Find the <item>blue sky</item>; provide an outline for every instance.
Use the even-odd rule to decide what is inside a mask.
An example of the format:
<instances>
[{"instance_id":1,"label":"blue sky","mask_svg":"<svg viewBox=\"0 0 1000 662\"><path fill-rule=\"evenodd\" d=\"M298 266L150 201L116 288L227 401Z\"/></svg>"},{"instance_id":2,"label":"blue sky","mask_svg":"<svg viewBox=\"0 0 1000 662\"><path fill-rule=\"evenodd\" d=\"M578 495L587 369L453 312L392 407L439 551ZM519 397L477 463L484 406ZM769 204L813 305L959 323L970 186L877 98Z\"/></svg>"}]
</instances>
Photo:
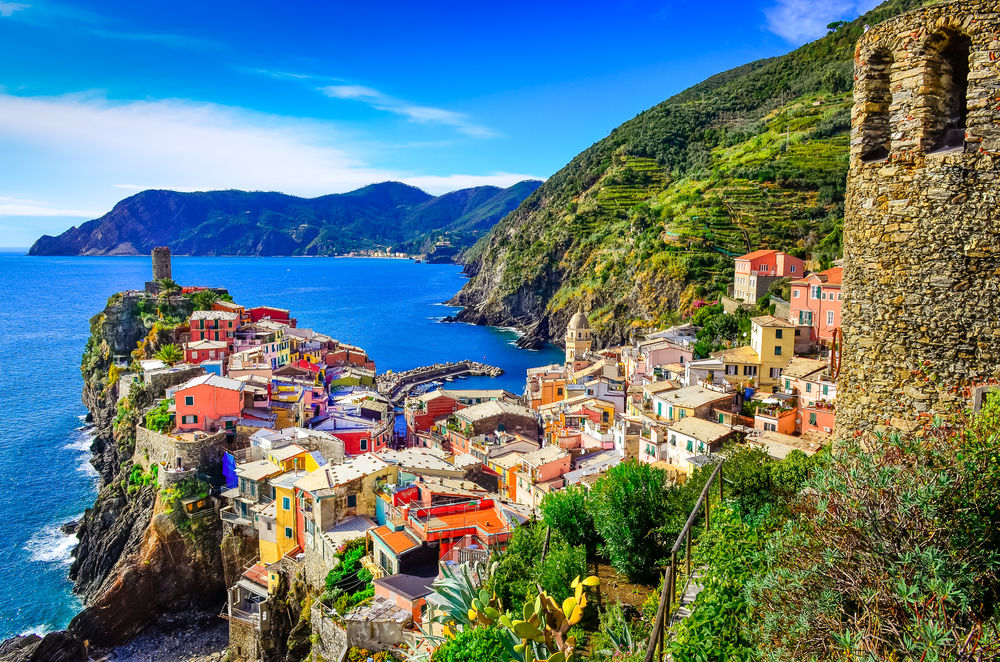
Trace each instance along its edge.
<instances>
[{"instance_id":1,"label":"blue sky","mask_svg":"<svg viewBox=\"0 0 1000 662\"><path fill-rule=\"evenodd\" d=\"M876 4L873 0L753 0L746 2L679 0L484 4L480 3L298 2L50 2L46 0L0 0L0 246L27 246L42 234L55 234L108 211L119 200L145 188L277 190L310 197L395 178L436 193L487 183L505 186L528 177L544 179L620 123L709 75L760 58L780 54L823 34L829 21L854 18Z\"/></svg>"}]
</instances>

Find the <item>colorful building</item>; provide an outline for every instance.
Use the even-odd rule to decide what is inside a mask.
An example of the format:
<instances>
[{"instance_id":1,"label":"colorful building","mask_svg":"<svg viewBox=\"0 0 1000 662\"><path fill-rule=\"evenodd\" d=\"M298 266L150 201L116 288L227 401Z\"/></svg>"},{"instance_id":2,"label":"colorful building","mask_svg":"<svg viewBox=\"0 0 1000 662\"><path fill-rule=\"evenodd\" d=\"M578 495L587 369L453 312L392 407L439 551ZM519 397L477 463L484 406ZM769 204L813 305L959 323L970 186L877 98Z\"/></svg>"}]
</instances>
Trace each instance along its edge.
<instances>
[{"instance_id":1,"label":"colorful building","mask_svg":"<svg viewBox=\"0 0 1000 662\"><path fill-rule=\"evenodd\" d=\"M781 278L802 276L805 272L803 260L775 250L760 250L735 258L735 269L733 295L737 299L755 305L758 299L768 292L771 283Z\"/></svg>"},{"instance_id":2,"label":"colorful building","mask_svg":"<svg viewBox=\"0 0 1000 662\"><path fill-rule=\"evenodd\" d=\"M223 361L223 365L227 365L230 345L227 341L196 340L183 345L185 358L185 362L192 364L201 364L207 361L214 361L219 360Z\"/></svg>"},{"instance_id":3,"label":"colorful building","mask_svg":"<svg viewBox=\"0 0 1000 662\"><path fill-rule=\"evenodd\" d=\"M794 353L794 339L795 326L788 321L771 316L763 316L751 318L751 346L757 353L760 358L759 366L758 383L762 388L772 387L778 384L781 373L788 360Z\"/></svg>"},{"instance_id":4,"label":"colorful building","mask_svg":"<svg viewBox=\"0 0 1000 662\"><path fill-rule=\"evenodd\" d=\"M233 340L235 333L241 322L239 313L221 310L210 310L193 312L189 320L191 341L202 340L208 340L226 343L229 352L233 351Z\"/></svg>"},{"instance_id":5,"label":"colorful building","mask_svg":"<svg viewBox=\"0 0 1000 662\"><path fill-rule=\"evenodd\" d=\"M236 423L240 419L243 406L243 395L244 383L212 374L197 377L189 381L174 392L177 428L181 431L216 431L222 429L235 431Z\"/></svg>"},{"instance_id":6,"label":"colorful building","mask_svg":"<svg viewBox=\"0 0 1000 662\"><path fill-rule=\"evenodd\" d=\"M832 340L835 329L840 328L842 297L841 288L843 271L841 267L835 267L819 273L814 273L791 283L790 306L790 323L812 327L813 340Z\"/></svg>"}]
</instances>

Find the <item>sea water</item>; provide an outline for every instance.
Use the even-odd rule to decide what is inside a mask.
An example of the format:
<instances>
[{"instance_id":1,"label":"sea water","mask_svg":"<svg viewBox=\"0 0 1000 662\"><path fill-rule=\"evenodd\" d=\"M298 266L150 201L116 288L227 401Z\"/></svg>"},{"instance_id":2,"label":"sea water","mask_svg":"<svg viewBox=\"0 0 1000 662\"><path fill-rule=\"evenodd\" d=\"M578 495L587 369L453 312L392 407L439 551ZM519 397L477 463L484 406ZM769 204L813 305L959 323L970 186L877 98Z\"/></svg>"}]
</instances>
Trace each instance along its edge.
<instances>
[{"instance_id":1,"label":"sea water","mask_svg":"<svg viewBox=\"0 0 1000 662\"><path fill-rule=\"evenodd\" d=\"M88 462L90 438L83 421L86 411L81 402L80 357L89 333L89 318L102 311L109 296L125 289L140 289L151 276L150 258L46 258L0 253L0 493L0 623L0 639L28 632L42 633L64 627L80 608L67 575L76 538L59 533L59 525L77 518L95 497L99 479ZM555 346L530 352L514 347L517 336L512 330L438 322L458 309L441 305L459 290L464 282L459 266L418 264L405 260L353 258L173 258L173 279L183 285L225 286L240 305L267 305L290 309L299 326L311 328L367 350L379 370L402 370L444 361L479 360L506 370L499 378L472 377L452 383L455 388L503 388L521 394L527 368L561 361L561 353Z\"/></svg>"}]
</instances>

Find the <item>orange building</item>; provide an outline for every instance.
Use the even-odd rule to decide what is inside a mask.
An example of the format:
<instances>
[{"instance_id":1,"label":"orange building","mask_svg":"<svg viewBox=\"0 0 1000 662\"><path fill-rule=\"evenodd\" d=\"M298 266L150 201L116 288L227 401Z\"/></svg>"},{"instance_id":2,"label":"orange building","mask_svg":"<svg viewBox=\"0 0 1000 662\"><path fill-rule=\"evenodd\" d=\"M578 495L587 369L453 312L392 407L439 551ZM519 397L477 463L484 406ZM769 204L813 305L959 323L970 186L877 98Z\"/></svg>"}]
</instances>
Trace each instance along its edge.
<instances>
[{"instance_id":1,"label":"orange building","mask_svg":"<svg viewBox=\"0 0 1000 662\"><path fill-rule=\"evenodd\" d=\"M835 329L841 326L841 306L842 298L841 287L843 271L841 267L835 267L819 273L815 273L791 283L790 306L790 323L812 327L813 340L831 340Z\"/></svg>"},{"instance_id":2,"label":"orange building","mask_svg":"<svg viewBox=\"0 0 1000 662\"><path fill-rule=\"evenodd\" d=\"M177 427L181 431L215 431L221 429L234 430L242 412L244 383L212 374L208 374L194 378L174 391Z\"/></svg>"}]
</instances>

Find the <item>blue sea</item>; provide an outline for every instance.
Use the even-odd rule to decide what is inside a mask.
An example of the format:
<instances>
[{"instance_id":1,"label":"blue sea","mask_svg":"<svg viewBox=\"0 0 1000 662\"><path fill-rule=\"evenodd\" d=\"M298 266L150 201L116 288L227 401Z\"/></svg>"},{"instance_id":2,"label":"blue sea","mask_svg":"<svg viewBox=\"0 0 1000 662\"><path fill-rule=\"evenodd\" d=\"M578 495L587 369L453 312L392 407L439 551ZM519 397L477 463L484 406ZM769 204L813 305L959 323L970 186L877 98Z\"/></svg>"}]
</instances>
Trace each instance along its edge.
<instances>
[{"instance_id":1,"label":"blue sea","mask_svg":"<svg viewBox=\"0 0 1000 662\"><path fill-rule=\"evenodd\" d=\"M151 276L150 258L42 258L0 253L0 320L6 339L0 352L0 578L0 639L28 632L42 633L64 627L80 608L66 576L76 538L60 534L58 525L77 518L94 500L98 478L88 463L90 438L83 428L86 411L81 402L80 356L88 335L88 319L102 310L110 294L127 289L140 289ZM458 309L441 305L465 283L458 266L418 264L405 260L350 258L173 258L173 278L183 285L226 286L239 304L277 306L290 309L300 324L366 349L380 370L402 370L438 362L474 359L501 367L507 372L499 378L471 378L454 382L457 388L502 388L522 393L526 368L561 361L559 348L529 351L517 349L513 330L437 322Z\"/></svg>"}]
</instances>

